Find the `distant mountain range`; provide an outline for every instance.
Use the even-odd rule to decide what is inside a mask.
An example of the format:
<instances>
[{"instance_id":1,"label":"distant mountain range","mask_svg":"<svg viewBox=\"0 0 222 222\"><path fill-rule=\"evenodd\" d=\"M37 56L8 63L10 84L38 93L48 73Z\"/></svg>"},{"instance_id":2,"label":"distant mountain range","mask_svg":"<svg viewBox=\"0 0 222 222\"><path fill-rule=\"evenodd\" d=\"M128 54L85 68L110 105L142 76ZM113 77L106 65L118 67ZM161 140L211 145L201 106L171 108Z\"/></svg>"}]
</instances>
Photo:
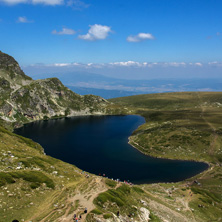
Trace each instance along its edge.
<instances>
[{"instance_id":1,"label":"distant mountain range","mask_svg":"<svg viewBox=\"0 0 222 222\"><path fill-rule=\"evenodd\" d=\"M66 73L62 74L58 73L44 74L36 75L32 75L33 79L38 79L56 77L60 79L66 86L75 92L81 95L92 94L100 96L107 99L126 96L142 94L154 93L171 92L194 91L222 91L222 79L196 79L198 78L190 79L162 79L140 80L130 80L113 78L102 75L92 73L82 72L74 72L70 73Z\"/></svg>"}]
</instances>

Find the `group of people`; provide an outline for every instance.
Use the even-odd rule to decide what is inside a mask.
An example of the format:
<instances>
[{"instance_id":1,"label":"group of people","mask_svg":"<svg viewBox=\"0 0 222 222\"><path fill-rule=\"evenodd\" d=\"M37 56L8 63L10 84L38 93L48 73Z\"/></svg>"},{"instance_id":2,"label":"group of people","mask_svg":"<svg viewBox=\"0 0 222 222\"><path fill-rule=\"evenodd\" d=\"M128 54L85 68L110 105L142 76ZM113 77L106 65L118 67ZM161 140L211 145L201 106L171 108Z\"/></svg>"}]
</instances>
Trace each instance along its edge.
<instances>
[{"instance_id":1,"label":"group of people","mask_svg":"<svg viewBox=\"0 0 222 222\"><path fill-rule=\"evenodd\" d=\"M84 171L82 171L81 174L85 175L86 178L89 178L91 176L89 174Z\"/></svg>"},{"instance_id":2,"label":"group of people","mask_svg":"<svg viewBox=\"0 0 222 222\"><path fill-rule=\"evenodd\" d=\"M133 183L132 183L128 180L120 181L119 179L115 179L116 183L117 181L117 183L122 182L129 185L133 185ZM107 175L99 173L99 177L100 176L104 177L109 178L105 176ZM113 178L110 179L114 180Z\"/></svg>"},{"instance_id":3,"label":"group of people","mask_svg":"<svg viewBox=\"0 0 222 222\"><path fill-rule=\"evenodd\" d=\"M80 214L79 219L76 215L75 213L73 219L75 222L77 222L81 219L81 215Z\"/></svg>"},{"instance_id":4,"label":"group of people","mask_svg":"<svg viewBox=\"0 0 222 222\"><path fill-rule=\"evenodd\" d=\"M78 222L82 217L80 213L79 218L75 213L73 217L74 222ZM87 208L85 208L84 211L85 215L87 212Z\"/></svg>"},{"instance_id":5,"label":"group of people","mask_svg":"<svg viewBox=\"0 0 222 222\"><path fill-rule=\"evenodd\" d=\"M82 218L81 213L78 218L76 214L74 214L73 218L74 222L77 222ZM87 208L85 208L84 211L85 215L87 212ZM11 222L20 222L18 220L14 220Z\"/></svg>"}]
</instances>

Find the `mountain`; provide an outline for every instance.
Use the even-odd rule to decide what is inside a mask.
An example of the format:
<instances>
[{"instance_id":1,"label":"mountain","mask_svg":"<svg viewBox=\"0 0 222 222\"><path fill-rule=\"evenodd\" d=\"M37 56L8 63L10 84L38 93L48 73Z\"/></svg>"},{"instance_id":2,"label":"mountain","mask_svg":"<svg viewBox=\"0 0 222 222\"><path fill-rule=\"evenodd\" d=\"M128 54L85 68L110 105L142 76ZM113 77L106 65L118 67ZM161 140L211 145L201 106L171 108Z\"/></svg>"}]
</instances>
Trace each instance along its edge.
<instances>
[{"instance_id":1,"label":"mountain","mask_svg":"<svg viewBox=\"0 0 222 222\"><path fill-rule=\"evenodd\" d=\"M25 75L14 58L4 53L0 52L0 116L3 120L14 123L22 122L23 123L35 120L45 119L54 117L82 115L101 114L105 113L108 102L100 96L88 95L82 96L75 93L63 85L59 79L55 78L51 78L40 80L34 80L26 75Z\"/></svg>"},{"instance_id":2,"label":"mountain","mask_svg":"<svg viewBox=\"0 0 222 222\"><path fill-rule=\"evenodd\" d=\"M126 91L122 90L111 90L105 89L89 88L83 87L71 86L67 85L68 88L77 93L81 95L84 95L91 94L100 96L106 99L108 99L120 97L124 97L134 95L143 94L143 92Z\"/></svg>"},{"instance_id":3,"label":"mountain","mask_svg":"<svg viewBox=\"0 0 222 222\"><path fill-rule=\"evenodd\" d=\"M134 95L155 93L172 92L198 91L221 91L222 79L209 78L207 79L194 78L178 79L174 78L150 79L137 80L116 78L112 78L104 75L86 72L80 72L74 71L76 72L53 73L43 74L34 74L31 76L35 79L43 78L56 77L60 79L64 85L75 91L82 95L89 94L94 94L100 96L107 99L126 96Z\"/></svg>"},{"instance_id":4,"label":"mountain","mask_svg":"<svg viewBox=\"0 0 222 222\"><path fill-rule=\"evenodd\" d=\"M222 93L216 92L187 92L152 94L120 98L107 101L97 96L81 96L68 89L56 77L43 80L33 80L24 74L15 60L6 54L0 53L0 179L0 221L12 221L16 219L20 221L73 221L73 215L82 216L81 221L92 222L98 221L102 222L153 221L173 221L184 222L221 221L222 191L221 187L222 179L222 137ZM175 183L165 183L134 185L130 185L87 173L72 165L46 155L43 148L32 140L17 135L5 129L2 125L11 121L14 128L18 122L23 123L43 118L51 118L60 115L71 115L101 113L119 113L123 111L129 114L141 115L146 119L146 123L140 126L129 138L129 143L141 152L155 157L162 158L202 161L209 163L209 169L189 179ZM87 206L88 212L83 212ZM176 166L171 170L176 170Z\"/></svg>"}]
</instances>

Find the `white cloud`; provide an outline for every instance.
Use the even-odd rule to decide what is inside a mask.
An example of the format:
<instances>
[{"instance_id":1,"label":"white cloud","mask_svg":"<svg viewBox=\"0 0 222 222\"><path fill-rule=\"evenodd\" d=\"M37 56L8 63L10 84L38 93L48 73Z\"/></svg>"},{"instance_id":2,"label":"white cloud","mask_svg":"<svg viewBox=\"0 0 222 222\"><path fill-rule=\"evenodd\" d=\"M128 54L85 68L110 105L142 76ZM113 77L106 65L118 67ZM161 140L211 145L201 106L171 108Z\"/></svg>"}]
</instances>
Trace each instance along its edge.
<instances>
[{"instance_id":1,"label":"white cloud","mask_svg":"<svg viewBox=\"0 0 222 222\"><path fill-rule=\"evenodd\" d=\"M165 63L161 62L157 63L158 62L140 62L132 61L129 61L125 62L119 62L109 63L109 65L113 66L117 66L134 67L146 67L150 68L155 66L162 67L183 67L187 66L187 63L183 62L163 62Z\"/></svg>"},{"instance_id":2,"label":"white cloud","mask_svg":"<svg viewBox=\"0 0 222 222\"><path fill-rule=\"evenodd\" d=\"M38 4L51 5L61 5L65 2L62 0L32 0L33 5L34 4Z\"/></svg>"},{"instance_id":3,"label":"white cloud","mask_svg":"<svg viewBox=\"0 0 222 222\"><path fill-rule=\"evenodd\" d=\"M186 66L186 63L182 62L170 62L168 63L164 63L164 65L169 66L177 67L182 66Z\"/></svg>"},{"instance_id":4,"label":"white cloud","mask_svg":"<svg viewBox=\"0 0 222 222\"><path fill-rule=\"evenodd\" d=\"M52 5L60 5L64 4L64 0L0 0L0 2L3 2L10 5L14 5L23 3L24 4L32 4L36 5L37 4Z\"/></svg>"},{"instance_id":5,"label":"white cloud","mask_svg":"<svg viewBox=\"0 0 222 222\"><path fill-rule=\"evenodd\" d=\"M171 68L169 67L176 68L182 68L195 66L202 67L206 66L206 64L203 64L199 62L194 63L176 62L146 62L128 61L118 61L120 62L102 63L79 63L75 62L71 63L57 63L45 65L42 66L55 67L78 67L86 69L93 68L113 68L117 67L128 68L126 67L133 68L148 68L146 69L155 68ZM210 62L209 61L208 66L222 66L222 62ZM34 65L37 66L38 64Z\"/></svg>"},{"instance_id":6,"label":"white cloud","mask_svg":"<svg viewBox=\"0 0 222 222\"><path fill-rule=\"evenodd\" d=\"M59 35L74 35L76 33L73 29L63 28L62 31L58 31L54 30L53 29L52 34Z\"/></svg>"},{"instance_id":7,"label":"white cloud","mask_svg":"<svg viewBox=\"0 0 222 222\"><path fill-rule=\"evenodd\" d=\"M202 63L198 62L193 65L195 65L201 67L203 66Z\"/></svg>"},{"instance_id":8,"label":"white cloud","mask_svg":"<svg viewBox=\"0 0 222 222\"><path fill-rule=\"evenodd\" d=\"M148 33L139 33L138 36L140 39L154 39L154 36L152 34Z\"/></svg>"},{"instance_id":9,"label":"white cloud","mask_svg":"<svg viewBox=\"0 0 222 222\"><path fill-rule=\"evenodd\" d=\"M0 0L0 2L7 3L5 4L13 5L23 3L28 3L28 0Z\"/></svg>"},{"instance_id":10,"label":"white cloud","mask_svg":"<svg viewBox=\"0 0 222 222\"><path fill-rule=\"evenodd\" d=\"M75 63L58 63L43 65L45 64L42 65L41 63L40 66L57 67L70 67L81 66L82 67L87 66L87 64L83 64L74 62Z\"/></svg>"},{"instance_id":11,"label":"white cloud","mask_svg":"<svg viewBox=\"0 0 222 222\"><path fill-rule=\"evenodd\" d=\"M112 32L110 27L108 26L104 26L96 24L94 25L90 25L90 28L87 34L83 35L79 35L78 38L81 39L89 41L101 40L106 39L109 33Z\"/></svg>"},{"instance_id":12,"label":"white cloud","mask_svg":"<svg viewBox=\"0 0 222 222\"><path fill-rule=\"evenodd\" d=\"M126 62L118 62L110 63L110 65L119 66L140 66L144 64L147 65L147 63L141 63L133 61L128 61Z\"/></svg>"},{"instance_id":13,"label":"white cloud","mask_svg":"<svg viewBox=\"0 0 222 222\"><path fill-rule=\"evenodd\" d=\"M222 66L222 62L215 61L213 62L209 62L208 65L217 67L221 67Z\"/></svg>"},{"instance_id":14,"label":"white cloud","mask_svg":"<svg viewBox=\"0 0 222 222\"><path fill-rule=\"evenodd\" d=\"M81 10L85 8L88 8L90 5L80 0L0 0L0 4L2 2L8 5L25 4L31 4L35 5L40 4L52 6L57 5L64 5L69 6L76 10Z\"/></svg>"},{"instance_id":15,"label":"white cloud","mask_svg":"<svg viewBox=\"0 0 222 222\"><path fill-rule=\"evenodd\" d=\"M210 65L214 65L219 63L216 61L212 62L207 63Z\"/></svg>"},{"instance_id":16,"label":"white cloud","mask_svg":"<svg viewBox=\"0 0 222 222\"><path fill-rule=\"evenodd\" d=\"M68 63L56 63L54 64L53 65L53 66L60 67L70 66L70 64Z\"/></svg>"},{"instance_id":17,"label":"white cloud","mask_svg":"<svg viewBox=\"0 0 222 222\"><path fill-rule=\"evenodd\" d=\"M18 17L17 22L20 23L31 23L34 21L29 20L24 16L20 16L22 17Z\"/></svg>"},{"instance_id":18,"label":"white cloud","mask_svg":"<svg viewBox=\"0 0 222 222\"><path fill-rule=\"evenodd\" d=\"M67 6L71 6L73 9L80 10L86 8L88 8L90 5L83 2L84 1L78 0L68 0L67 2Z\"/></svg>"},{"instance_id":19,"label":"white cloud","mask_svg":"<svg viewBox=\"0 0 222 222\"><path fill-rule=\"evenodd\" d=\"M155 38L152 34L148 33L139 33L139 34L135 36L131 36L133 35L127 37L127 41L130 42L140 42L146 40L154 40Z\"/></svg>"}]
</instances>

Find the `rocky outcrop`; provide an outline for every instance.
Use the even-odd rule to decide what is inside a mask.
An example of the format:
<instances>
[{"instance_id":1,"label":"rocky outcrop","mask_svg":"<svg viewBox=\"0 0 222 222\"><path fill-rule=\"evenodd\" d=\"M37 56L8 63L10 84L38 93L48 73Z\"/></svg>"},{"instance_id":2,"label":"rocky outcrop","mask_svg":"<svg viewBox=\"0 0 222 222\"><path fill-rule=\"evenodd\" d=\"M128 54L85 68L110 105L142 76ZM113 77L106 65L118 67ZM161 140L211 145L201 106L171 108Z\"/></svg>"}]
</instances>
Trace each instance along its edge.
<instances>
[{"instance_id":1,"label":"rocky outcrop","mask_svg":"<svg viewBox=\"0 0 222 222\"><path fill-rule=\"evenodd\" d=\"M106 100L98 96L90 95L82 96L75 93L63 85L60 80L56 78L52 78L41 80L33 80L29 77L25 75L14 58L1 52L0 53L0 117L6 121L23 123L35 120L45 119L54 117L97 114L104 114L108 103Z\"/></svg>"},{"instance_id":2,"label":"rocky outcrop","mask_svg":"<svg viewBox=\"0 0 222 222\"><path fill-rule=\"evenodd\" d=\"M0 51L0 70L4 70L7 71L11 79L13 79L17 76L18 76L26 80L32 80L32 78L25 75L25 74L21 69L19 65L16 60L12 57Z\"/></svg>"},{"instance_id":3,"label":"rocky outcrop","mask_svg":"<svg viewBox=\"0 0 222 222\"><path fill-rule=\"evenodd\" d=\"M147 221L147 222L151 219L149 218L150 214L150 211L147 209L143 207L141 208L140 209L141 214L139 216L142 222L143 221Z\"/></svg>"}]
</instances>

